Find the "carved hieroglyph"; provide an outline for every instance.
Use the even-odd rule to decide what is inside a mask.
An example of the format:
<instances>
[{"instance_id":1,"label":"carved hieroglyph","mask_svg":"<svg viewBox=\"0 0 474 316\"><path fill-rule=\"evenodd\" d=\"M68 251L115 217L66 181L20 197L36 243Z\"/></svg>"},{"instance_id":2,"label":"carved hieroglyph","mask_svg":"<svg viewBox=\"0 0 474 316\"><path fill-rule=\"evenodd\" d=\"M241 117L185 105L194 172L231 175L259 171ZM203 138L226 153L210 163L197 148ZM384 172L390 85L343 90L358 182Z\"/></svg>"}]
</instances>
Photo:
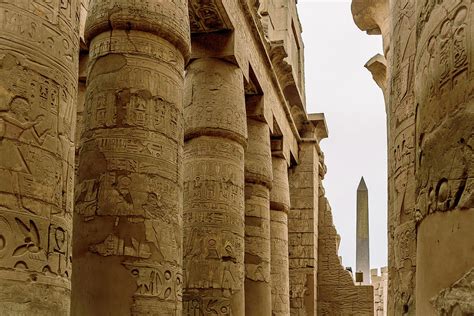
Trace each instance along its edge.
<instances>
[{"instance_id":1,"label":"carved hieroglyph","mask_svg":"<svg viewBox=\"0 0 474 316\"><path fill-rule=\"evenodd\" d=\"M275 156L272 157L273 175L273 184L270 197L270 204L271 212L270 216L271 222L271 274L272 296L272 315L279 316L289 315L290 311L289 298L289 268L288 245L288 213L290 205L288 174L288 165L286 159Z\"/></svg>"},{"instance_id":2,"label":"carved hieroglyph","mask_svg":"<svg viewBox=\"0 0 474 316\"><path fill-rule=\"evenodd\" d=\"M289 180L291 203L291 208L288 215L289 254L290 300L291 315L297 316L301 315L310 316L315 316L317 312L316 302L317 298L317 275L318 247L318 218L319 180L323 175L323 169L320 165L320 153L318 149L317 139L313 137L300 144L299 164L289 169Z\"/></svg>"},{"instance_id":3,"label":"carved hieroglyph","mask_svg":"<svg viewBox=\"0 0 474 316\"><path fill-rule=\"evenodd\" d=\"M389 190L388 231L389 229L388 240L389 245L388 254L389 284L390 282L388 309L389 315L415 315L415 297L414 293L415 283L415 269L416 247L414 211L415 207L415 110L414 87L414 65L416 49L416 23L415 0L396 0L391 3L392 33L390 67L391 76L390 81L389 103L387 110L389 135L388 140L389 177L388 182Z\"/></svg>"},{"instance_id":4,"label":"carved hieroglyph","mask_svg":"<svg viewBox=\"0 0 474 316\"><path fill-rule=\"evenodd\" d=\"M234 65L225 61L213 58L204 58L193 61L187 68L185 91L185 119L186 125L184 163L184 290L183 315L244 315L244 218L245 214L244 187L244 148L247 136L247 126L243 75L240 69Z\"/></svg>"},{"instance_id":5,"label":"carved hieroglyph","mask_svg":"<svg viewBox=\"0 0 474 316\"><path fill-rule=\"evenodd\" d=\"M77 89L78 51L79 40L78 17L79 1L47 1L9 0L0 2L0 315L66 315L70 306L71 249L71 237L74 167L73 130Z\"/></svg>"},{"instance_id":6,"label":"carved hieroglyph","mask_svg":"<svg viewBox=\"0 0 474 316\"><path fill-rule=\"evenodd\" d=\"M87 91L77 184L75 192L73 301L72 315L116 314L121 315L180 315L182 296L182 190L183 114L182 99L184 79L184 69L190 46L187 1L181 0L166 2L157 0L144 2L121 0L91 1L84 38L89 42L89 58Z\"/></svg>"},{"instance_id":7,"label":"carved hieroglyph","mask_svg":"<svg viewBox=\"0 0 474 316\"><path fill-rule=\"evenodd\" d=\"M249 118L247 121L248 125L248 146L245 155L245 274L245 315L250 316L270 315L272 310L271 300L270 267L270 192L273 177L269 127L266 123Z\"/></svg>"},{"instance_id":8,"label":"carved hieroglyph","mask_svg":"<svg viewBox=\"0 0 474 316\"><path fill-rule=\"evenodd\" d=\"M417 106L416 119L416 218L418 222L417 233L417 271L416 280L417 314L423 315L436 314L429 300L443 289L451 285L472 267L474 260L474 228L474 95L474 3L470 0L445 0L443 1L425 1L417 2L416 13L418 17L417 27L416 83L415 87Z\"/></svg>"}]
</instances>

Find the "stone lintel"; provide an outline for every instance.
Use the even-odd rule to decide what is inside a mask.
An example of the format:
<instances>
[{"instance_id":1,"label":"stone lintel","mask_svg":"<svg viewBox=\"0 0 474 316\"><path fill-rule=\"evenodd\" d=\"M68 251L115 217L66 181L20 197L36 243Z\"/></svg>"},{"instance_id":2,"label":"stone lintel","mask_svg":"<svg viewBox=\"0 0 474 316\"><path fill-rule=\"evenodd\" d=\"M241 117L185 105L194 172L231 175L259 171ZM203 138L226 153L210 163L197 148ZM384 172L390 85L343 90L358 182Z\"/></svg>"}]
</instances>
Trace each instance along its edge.
<instances>
[{"instance_id":1,"label":"stone lintel","mask_svg":"<svg viewBox=\"0 0 474 316\"><path fill-rule=\"evenodd\" d=\"M232 30L234 28L230 19L221 0L210 0L206 1L198 0L188 0L189 8L189 14L191 30L191 34L200 33L206 33L225 30Z\"/></svg>"},{"instance_id":2,"label":"stone lintel","mask_svg":"<svg viewBox=\"0 0 474 316\"><path fill-rule=\"evenodd\" d=\"M239 65L235 57L235 37L233 31L218 31L220 32L204 33L192 34L192 49L191 60L194 60L202 58L217 58L225 60L236 65Z\"/></svg>"},{"instance_id":3,"label":"stone lintel","mask_svg":"<svg viewBox=\"0 0 474 316\"><path fill-rule=\"evenodd\" d=\"M268 124L267 120L265 116L265 101L263 95L247 95L246 98L246 106L247 118L248 118L262 122L266 122Z\"/></svg>"},{"instance_id":4,"label":"stone lintel","mask_svg":"<svg viewBox=\"0 0 474 316\"><path fill-rule=\"evenodd\" d=\"M284 151L283 140L283 136L272 136L271 139L271 148L272 156L277 157L284 158Z\"/></svg>"},{"instance_id":5,"label":"stone lintel","mask_svg":"<svg viewBox=\"0 0 474 316\"><path fill-rule=\"evenodd\" d=\"M79 60L79 81L84 82L86 81L87 77L87 71L89 60L89 55L88 53L82 54L81 52Z\"/></svg>"},{"instance_id":6,"label":"stone lintel","mask_svg":"<svg viewBox=\"0 0 474 316\"><path fill-rule=\"evenodd\" d=\"M329 133L327 124L324 113L315 113L313 114L308 114L308 120L310 124L311 122L312 127L309 131L307 129L304 134L303 132L303 137L307 136L308 132L310 132L309 134L314 137L318 139L319 141L328 137Z\"/></svg>"},{"instance_id":7,"label":"stone lintel","mask_svg":"<svg viewBox=\"0 0 474 316\"><path fill-rule=\"evenodd\" d=\"M275 40L270 43L270 56L283 91L284 96L288 103L292 105L296 105L300 108L304 110L305 108L305 104L304 99L301 92L298 87L297 83L297 79L293 76L293 67L287 62L288 53L286 50L284 40Z\"/></svg>"}]
</instances>

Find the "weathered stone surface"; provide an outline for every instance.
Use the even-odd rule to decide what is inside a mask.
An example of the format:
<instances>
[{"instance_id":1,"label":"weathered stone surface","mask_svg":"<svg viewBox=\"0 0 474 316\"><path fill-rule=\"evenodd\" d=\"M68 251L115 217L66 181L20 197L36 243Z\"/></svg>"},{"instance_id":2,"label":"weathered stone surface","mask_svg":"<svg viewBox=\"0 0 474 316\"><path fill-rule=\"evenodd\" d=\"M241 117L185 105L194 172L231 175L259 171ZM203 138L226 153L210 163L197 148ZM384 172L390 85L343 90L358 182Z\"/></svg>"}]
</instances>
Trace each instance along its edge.
<instances>
[{"instance_id":1,"label":"weathered stone surface","mask_svg":"<svg viewBox=\"0 0 474 316\"><path fill-rule=\"evenodd\" d=\"M16 1L1 1L0 7L0 315L67 315L70 304L71 282L71 251L74 169L74 144L75 104L77 99L79 26L76 18L79 14L79 1L73 0L66 3L55 1L36 3L32 1L20 0Z\"/></svg>"},{"instance_id":2,"label":"weathered stone surface","mask_svg":"<svg viewBox=\"0 0 474 316\"><path fill-rule=\"evenodd\" d=\"M392 34L382 34L390 49L385 51L389 66L386 71L390 98L386 98L387 103L389 152L389 315L415 314L415 302L417 315L429 315L437 313L428 301L433 295L451 284L469 268L465 260L472 262L472 255L464 250L472 248L472 214L474 206L472 183L473 173L473 92L474 80L472 63L474 54L473 11L472 1L435 1L393 0L389 13L392 26ZM362 3L373 10L366 10L365 14L376 16L384 15L385 9L375 9L374 1L364 0L354 0L353 5ZM361 29L360 17L355 14L354 19ZM372 17L367 17L361 20L378 21ZM439 271L450 271L441 275Z\"/></svg>"},{"instance_id":3,"label":"weathered stone surface","mask_svg":"<svg viewBox=\"0 0 474 316\"><path fill-rule=\"evenodd\" d=\"M429 1L423 3L417 2L417 31L416 82L415 87L417 107L416 118L416 190L417 194L416 219L418 223L417 240L417 272L416 279L417 313L426 315L436 313L429 301L436 293L452 284L471 268L474 261L474 240L473 236L474 210L474 152L474 32L474 6L472 1L446 1L437 2ZM428 277L440 271L444 272L436 278Z\"/></svg>"},{"instance_id":4,"label":"weathered stone surface","mask_svg":"<svg viewBox=\"0 0 474 316\"><path fill-rule=\"evenodd\" d=\"M250 316L270 315L272 310L270 257L271 250L270 235L270 193L273 177L269 126L264 122L249 118L247 122L248 132L248 147L245 154L245 274L245 315Z\"/></svg>"},{"instance_id":5,"label":"weathered stone surface","mask_svg":"<svg viewBox=\"0 0 474 316\"><path fill-rule=\"evenodd\" d=\"M279 316L285 316L290 314L289 283L288 234L288 212L290 205L288 174L288 166L287 161L283 158L274 156L272 159L273 173L273 184L270 197L271 219L271 275L272 309L272 315Z\"/></svg>"},{"instance_id":6,"label":"weathered stone surface","mask_svg":"<svg viewBox=\"0 0 474 316\"><path fill-rule=\"evenodd\" d=\"M351 315L363 315L370 316L374 315L373 291L373 287L365 285L359 286L354 285L354 282L350 273L344 269L338 256L338 250L340 238L334 226L330 207L328 202L324 195L324 190L320 183L319 208L319 214L318 221L319 225L318 252L317 304L318 315L328 316Z\"/></svg>"},{"instance_id":7,"label":"weathered stone surface","mask_svg":"<svg viewBox=\"0 0 474 316\"><path fill-rule=\"evenodd\" d=\"M241 70L234 65L225 61L213 58L204 58L193 61L187 68L185 96L185 119L186 123L184 165L184 293L184 315L192 315L206 313L215 310L220 315L244 315L245 311L244 300L244 220L245 214L244 185L244 149L247 137L247 126L243 76Z\"/></svg>"},{"instance_id":8,"label":"weathered stone surface","mask_svg":"<svg viewBox=\"0 0 474 316\"><path fill-rule=\"evenodd\" d=\"M288 214L289 256L290 280L290 314L297 316L307 316L311 315L315 316L317 313L316 303L317 299L317 272L318 250L318 227L319 169L320 155L318 143L318 139L312 137L312 140L302 143L300 149L300 163L289 170L289 176L291 207Z\"/></svg>"},{"instance_id":9,"label":"weathered stone surface","mask_svg":"<svg viewBox=\"0 0 474 316\"><path fill-rule=\"evenodd\" d=\"M431 299L432 304L434 305L437 311L438 315L446 316L457 315L470 315L474 314L474 269L471 269L470 271L448 288L443 290L435 297Z\"/></svg>"},{"instance_id":10,"label":"weathered stone surface","mask_svg":"<svg viewBox=\"0 0 474 316\"><path fill-rule=\"evenodd\" d=\"M388 267L382 267L380 276L378 273L378 269L371 269L371 283L374 288L374 310L375 316L386 316L388 313L387 309L388 297Z\"/></svg>"},{"instance_id":11,"label":"weathered stone surface","mask_svg":"<svg viewBox=\"0 0 474 316\"><path fill-rule=\"evenodd\" d=\"M119 315L177 315L181 314L182 260L182 191L183 111L182 100L184 77L184 65L189 54L189 26L187 22L187 2L167 3L156 0L145 7L133 1L106 1L92 1L86 25L85 37L89 44L89 61L87 81L87 91L76 193L74 229L73 315L102 315L111 313ZM163 15L166 19L157 19Z\"/></svg>"},{"instance_id":12,"label":"weathered stone surface","mask_svg":"<svg viewBox=\"0 0 474 316\"><path fill-rule=\"evenodd\" d=\"M0 154L0 315L188 315L316 315L318 231L335 237L328 243L320 274L332 276L329 266L340 266L337 251L339 238L333 226L318 227L318 185L325 172L319 141L328 135L323 115L305 113L304 56L300 25L294 1L108 0L5 1L0 6ZM334 307L334 313L365 310L367 293L354 289L346 272L337 271L336 290L322 291L322 297L331 296L329 305L322 300L321 307ZM74 215L74 236L70 233ZM186 85L183 73L187 64Z\"/></svg>"}]
</instances>

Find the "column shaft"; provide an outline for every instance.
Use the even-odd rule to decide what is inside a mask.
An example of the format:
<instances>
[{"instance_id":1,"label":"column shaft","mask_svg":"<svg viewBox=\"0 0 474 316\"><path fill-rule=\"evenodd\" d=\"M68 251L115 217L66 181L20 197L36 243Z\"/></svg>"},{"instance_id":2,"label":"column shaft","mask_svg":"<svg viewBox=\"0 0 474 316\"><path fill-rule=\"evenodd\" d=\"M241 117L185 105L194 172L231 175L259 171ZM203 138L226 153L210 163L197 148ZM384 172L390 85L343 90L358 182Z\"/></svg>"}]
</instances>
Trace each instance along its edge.
<instances>
[{"instance_id":1,"label":"column shaft","mask_svg":"<svg viewBox=\"0 0 474 316\"><path fill-rule=\"evenodd\" d=\"M458 282L472 267L474 260L474 193L474 89L474 2L467 0L447 0L440 3L417 1L417 35L416 78L415 89L417 101L416 124L416 185L417 201L416 208L417 232L416 281L416 315L433 315L437 314L452 315L468 314L472 312L466 303L474 300L472 291L466 290L464 295L459 290L460 284L469 284L468 278Z\"/></svg>"},{"instance_id":2,"label":"column shaft","mask_svg":"<svg viewBox=\"0 0 474 316\"><path fill-rule=\"evenodd\" d=\"M288 214L290 203L288 176L288 167L286 159L278 157L272 157L273 175L273 184L270 197L270 204L271 212L270 216L271 222L271 273L272 295L272 315L279 316L283 316L290 315L289 282L289 266L288 243Z\"/></svg>"},{"instance_id":3,"label":"column shaft","mask_svg":"<svg viewBox=\"0 0 474 316\"><path fill-rule=\"evenodd\" d=\"M185 115L186 125L184 167L184 258L185 279L184 302L184 315L200 315L210 313L221 315L244 315L244 215L245 211L244 198L244 148L247 136L243 74L235 65L218 59L206 58L193 61L187 68L185 92Z\"/></svg>"},{"instance_id":4,"label":"column shaft","mask_svg":"<svg viewBox=\"0 0 474 316\"><path fill-rule=\"evenodd\" d=\"M245 156L245 267L246 274L245 285L245 298L246 316L253 316L270 315L272 310L271 300L270 265L270 254L271 250L270 237L270 190L272 183L272 164L270 140L270 131L267 123L248 118L248 146Z\"/></svg>"},{"instance_id":5,"label":"column shaft","mask_svg":"<svg viewBox=\"0 0 474 316\"><path fill-rule=\"evenodd\" d=\"M73 315L181 315L182 257L182 181L183 115L182 96L184 80L184 68L189 48L189 30L186 1L170 3L157 0L145 2L111 0L113 1L92 1L86 27L86 40L90 42L85 113L79 160L74 223Z\"/></svg>"},{"instance_id":6,"label":"column shaft","mask_svg":"<svg viewBox=\"0 0 474 316\"><path fill-rule=\"evenodd\" d=\"M388 57L389 64L390 84L387 111L388 145L388 264L390 283L388 309L388 315L415 315L415 297L416 247L416 225L414 216L415 200L415 114L416 103L414 92L414 69L416 49L416 26L415 1L396 0L390 2L390 9L392 17L392 32L391 51Z\"/></svg>"},{"instance_id":7,"label":"column shaft","mask_svg":"<svg viewBox=\"0 0 474 316\"><path fill-rule=\"evenodd\" d=\"M315 316L317 313L317 304L318 242L319 178L320 180L319 169L320 157L318 153L316 139L310 141L300 143L299 164L293 167L289 171L289 179L291 203L291 207L288 216L289 254L290 280L290 299L291 315L296 315Z\"/></svg>"},{"instance_id":8,"label":"column shaft","mask_svg":"<svg viewBox=\"0 0 474 316\"><path fill-rule=\"evenodd\" d=\"M77 93L78 76L79 36L77 19L80 1L72 0L67 2L55 1L40 4L24 0L12 1L1 1L0 7L0 234L0 315L67 315L70 307L71 243L74 166L73 131Z\"/></svg>"}]
</instances>

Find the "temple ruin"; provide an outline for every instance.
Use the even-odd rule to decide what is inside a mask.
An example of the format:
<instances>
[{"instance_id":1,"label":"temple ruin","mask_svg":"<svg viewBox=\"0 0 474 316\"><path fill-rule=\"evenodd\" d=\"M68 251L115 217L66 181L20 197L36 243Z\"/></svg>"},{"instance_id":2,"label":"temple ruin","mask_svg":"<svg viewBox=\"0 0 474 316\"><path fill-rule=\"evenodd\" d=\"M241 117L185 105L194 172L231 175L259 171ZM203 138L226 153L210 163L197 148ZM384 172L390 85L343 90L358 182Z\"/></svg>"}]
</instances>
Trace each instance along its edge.
<instances>
[{"instance_id":1,"label":"temple ruin","mask_svg":"<svg viewBox=\"0 0 474 316\"><path fill-rule=\"evenodd\" d=\"M374 293L371 285L356 286L350 273L343 268L338 253L339 239L322 182L327 171L320 142L329 136L324 113L306 113L303 44L295 0L0 0L0 315L174 315L293 315L374 315ZM355 22L363 30L384 36L385 56L378 55L367 64L385 94L389 126L390 179L388 315L414 314L429 315L436 309L450 315L472 312L473 245L473 127L474 36L472 0L395 0L391 9L387 0L353 0Z\"/></svg>"}]
</instances>

